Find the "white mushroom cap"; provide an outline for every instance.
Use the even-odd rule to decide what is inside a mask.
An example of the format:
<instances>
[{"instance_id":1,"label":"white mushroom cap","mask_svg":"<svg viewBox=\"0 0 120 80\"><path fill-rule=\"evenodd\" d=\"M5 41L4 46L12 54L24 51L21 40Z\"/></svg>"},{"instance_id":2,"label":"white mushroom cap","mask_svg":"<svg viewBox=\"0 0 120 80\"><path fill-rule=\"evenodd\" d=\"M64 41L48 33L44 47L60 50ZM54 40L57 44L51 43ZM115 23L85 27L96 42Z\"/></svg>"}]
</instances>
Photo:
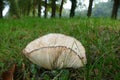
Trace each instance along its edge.
<instances>
[{"instance_id":1,"label":"white mushroom cap","mask_svg":"<svg viewBox=\"0 0 120 80\"><path fill-rule=\"evenodd\" d=\"M35 40L34 40L27 45L23 52L26 56L30 60L34 63L38 65L47 69L66 68L78 68L84 66L87 62L86 56L85 54L85 50L81 43L79 41L72 37L61 34L53 33L49 34L48 34L41 37Z\"/></svg>"}]
</instances>

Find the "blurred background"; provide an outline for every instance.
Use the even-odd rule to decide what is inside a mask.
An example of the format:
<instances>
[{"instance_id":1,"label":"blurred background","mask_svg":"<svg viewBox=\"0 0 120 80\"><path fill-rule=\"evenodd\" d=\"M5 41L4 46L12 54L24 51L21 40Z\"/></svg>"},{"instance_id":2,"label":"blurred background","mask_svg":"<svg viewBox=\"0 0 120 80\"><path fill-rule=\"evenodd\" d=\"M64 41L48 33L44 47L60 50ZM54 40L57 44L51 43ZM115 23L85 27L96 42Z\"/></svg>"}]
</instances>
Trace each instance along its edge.
<instances>
[{"instance_id":1,"label":"blurred background","mask_svg":"<svg viewBox=\"0 0 120 80\"><path fill-rule=\"evenodd\" d=\"M120 0L0 0L0 80L54 80L120 80ZM86 50L87 62L87 63L84 67L77 69L68 69L56 70L50 71L36 65L31 62L22 54L25 47L28 43L41 36L50 33L60 33L72 36L82 43Z\"/></svg>"},{"instance_id":2,"label":"blurred background","mask_svg":"<svg viewBox=\"0 0 120 80\"><path fill-rule=\"evenodd\" d=\"M0 18L5 17L14 17L18 18L16 17L27 16L35 16L48 18L53 17L81 17L86 16L91 17L89 16L96 17L110 17L115 19L120 18L120 0L0 0Z\"/></svg>"}]
</instances>

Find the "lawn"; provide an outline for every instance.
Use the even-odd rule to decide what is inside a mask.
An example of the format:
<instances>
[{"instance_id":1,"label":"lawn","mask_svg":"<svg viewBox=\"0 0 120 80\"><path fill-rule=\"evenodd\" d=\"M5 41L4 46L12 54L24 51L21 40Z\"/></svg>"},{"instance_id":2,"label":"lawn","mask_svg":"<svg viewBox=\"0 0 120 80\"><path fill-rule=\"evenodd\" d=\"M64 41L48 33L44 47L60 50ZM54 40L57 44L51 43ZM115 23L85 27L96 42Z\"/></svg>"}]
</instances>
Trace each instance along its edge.
<instances>
[{"instance_id":1,"label":"lawn","mask_svg":"<svg viewBox=\"0 0 120 80\"><path fill-rule=\"evenodd\" d=\"M6 71L15 64L16 66L14 74L14 80L52 80L50 79L57 80L119 80L120 78L120 21L118 20L114 20L102 18L89 18L91 19L85 18L72 18L52 19L44 19L29 17L24 17L26 18L14 19L0 19L0 80L2 79L1 76ZM70 69L52 70L52 71L44 69L43 68L36 65L29 61L22 53L22 51L29 42L43 35L49 33L61 33L74 37L82 43L86 50L87 61L87 65L81 68L77 69Z\"/></svg>"}]
</instances>

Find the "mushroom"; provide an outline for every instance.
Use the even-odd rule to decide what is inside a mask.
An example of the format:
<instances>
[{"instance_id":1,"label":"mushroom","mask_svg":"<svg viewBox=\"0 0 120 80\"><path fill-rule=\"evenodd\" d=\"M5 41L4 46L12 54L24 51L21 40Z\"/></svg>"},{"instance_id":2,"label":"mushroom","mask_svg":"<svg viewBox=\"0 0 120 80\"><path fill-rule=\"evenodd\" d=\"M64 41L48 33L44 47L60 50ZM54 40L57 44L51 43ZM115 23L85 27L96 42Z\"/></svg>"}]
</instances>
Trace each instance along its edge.
<instances>
[{"instance_id":1,"label":"mushroom","mask_svg":"<svg viewBox=\"0 0 120 80\"><path fill-rule=\"evenodd\" d=\"M65 34L51 33L50 33L32 41L27 45L23 51L23 53L29 60L38 65L46 69L50 69L50 70L54 69L69 68L78 68L84 66L87 62L86 56L85 54L85 50L81 43L79 41L72 37L64 35Z\"/></svg>"}]
</instances>

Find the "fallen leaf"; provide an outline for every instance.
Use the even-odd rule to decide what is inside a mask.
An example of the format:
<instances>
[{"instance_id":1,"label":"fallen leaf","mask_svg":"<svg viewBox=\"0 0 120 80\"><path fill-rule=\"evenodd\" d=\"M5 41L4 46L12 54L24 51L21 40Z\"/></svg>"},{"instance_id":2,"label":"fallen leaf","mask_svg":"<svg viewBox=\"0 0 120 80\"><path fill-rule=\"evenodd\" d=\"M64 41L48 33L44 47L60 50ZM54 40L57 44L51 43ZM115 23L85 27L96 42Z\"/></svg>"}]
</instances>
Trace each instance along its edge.
<instances>
[{"instance_id":1,"label":"fallen leaf","mask_svg":"<svg viewBox=\"0 0 120 80\"><path fill-rule=\"evenodd\" d=\"M14 64L9 70L2 73L2 80L13 80L15 70L16 66L16 64Z\"/></svg>"}]
</instances>

